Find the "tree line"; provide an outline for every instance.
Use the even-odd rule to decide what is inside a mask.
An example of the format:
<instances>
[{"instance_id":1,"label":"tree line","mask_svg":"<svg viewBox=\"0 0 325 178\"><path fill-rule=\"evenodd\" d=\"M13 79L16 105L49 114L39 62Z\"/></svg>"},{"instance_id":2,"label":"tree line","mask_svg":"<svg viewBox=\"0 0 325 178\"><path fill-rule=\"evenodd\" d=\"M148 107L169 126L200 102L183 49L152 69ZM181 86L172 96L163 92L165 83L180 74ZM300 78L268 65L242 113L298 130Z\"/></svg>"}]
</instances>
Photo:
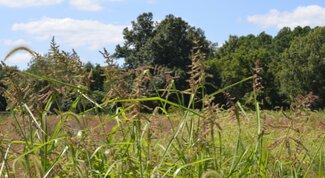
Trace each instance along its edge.
<instances>
[{"instance_id":1,"label":"tree line","mask_svg":"<svg viewBox=\"0 0 325 178\"><path fill-rule=\"evenodd\" d=\"M124 44L116 46L115 51L112 55L104 48L101 52L106 62L105 66L90 63L82 63L77 53L73 50L69 52L60 50L53 37L49 51L46 55L35 54L28 67L27 72L82 87L91 92L86 93L96 102L100 103L107 99L114 97L121 98L127 98L132 93L138 97L147 96L153 96L164 92L158 89L165 88L172 79L175 89L185 92L189 87L189 80L194 49L200 51L200 58L208 77L205 84L205 92L211 92L230 85L254 74L258 73L261 90L258 97L264 108L269 109L302 105L315 108L324 108L325 104L325 27L297 27L293 29L286 27L281 29L274 37L263 32L257 35L236 36L232 34L225 43L220 47L207 39L202 29L191 26L181 18L169 14L161 22L154 22L152 13L143 13L132 22L132 26L123 30ZM3 62L0 66L0 110L3 111L15 105L17 98L37 107L43 107L48 98L56 94L57 108L67 110L81 94L68 87L19 74L16 67L8 67ZM228 90L227 94L249 107L253 103L252 90L254 83L250 81ZM144 78L138 82L142 69L146 69L152 78L145 83ZM226 96L218 96L215 102L225 104ZM123 58L126 62L121 66L116 64L115 59ZM89 103L79 107L80 110L88 107ZM100 92L106 94L99 96L92 92ZM142 82L145 88L140 87L137 83Z\"/></svg>"}]
</instances>

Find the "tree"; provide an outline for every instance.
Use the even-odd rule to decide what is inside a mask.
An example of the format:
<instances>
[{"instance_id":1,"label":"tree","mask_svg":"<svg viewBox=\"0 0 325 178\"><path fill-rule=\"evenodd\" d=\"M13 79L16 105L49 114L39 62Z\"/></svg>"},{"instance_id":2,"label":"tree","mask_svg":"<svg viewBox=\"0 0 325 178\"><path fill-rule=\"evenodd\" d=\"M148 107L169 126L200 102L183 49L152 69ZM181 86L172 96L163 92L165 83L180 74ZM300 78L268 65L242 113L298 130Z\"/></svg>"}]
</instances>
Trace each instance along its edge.
<instances>
[{"instance_id":1,"label":"tree","mask_svg":"<svg viewBox=\"0 0 325 178\"><path fill-rule=\"evenodd\" d=\"M198 40L202 46L201 50L209 55L213 54L213 44L207 40L202 30L191 26L179 17L176 17L172 15L168 15L159 23L154 24L152 18L152 13L144 13L137 18L137 21L132 21L132 29L125 28L123 32L125 41L124 46L117 45L115 55L116 57L125 58L126 67L134 68L145 65L160 65L172 68L181 68L185 70L187 65L191 64L191 51L194 45L193 41Z\"/></svg>"},{"instance_id":2,"label":"tree","mask_svg":"<svg viewBox=\"0 0 325 178\"><path fill-rule=\"evenodd\" d=\"M219 71L222 82L222 87L228 86L234 83L239 81L244 78L253 75L253 71L256 63L258 60L259 66L264 70L259 74L262 78L262 84L265 88L263 93L259 96L264 99L265 106L271 107L274 101L267 97L272 93L273 85L272 75L269 70L269 64L272 59L273 51L269 49L272 47L272 36L269 35L263 32L258 35L259 36L249 35L240 37L234 36L230 36L228 40L222 47L218 48L216 53L216 57L210 60L209 65L215 70ZM249 103L252 89L252 82L248 82L229 90L230 94L238 99Z\"/></svg>"},{"instance_id":3,"label":"tree","mask_svg":"<svg viewBox=\"0 0 325 178\"><path fill-rule=\"evenodd\" d=\"M293 37L293 33L289 27L285 27L281 29L274 38L273 42L273 46L277 53L278 54L282 53L283 51L289 47L290 47L291 42L294 36Z\"/></svg>"},{"instance_id":4,"label":"tree","mask_svg":"<svg viewBox=\"0 0 325 178\"><path fill-rule=\"evenodd\" d=\"M152 38L154 31L154 21L152 20L153 16L151 12L147 13L144 13L138 16L136 21L132 21L132 29L126 28L123 30L123 34L125 41L124 46L117 45L116 48L115 56L119 58L125 58L125 64L130 68L135 68L139 66L139 65L143 65L147 63L151 60L152 56L149 46L148 41Z\"/></svg>"},{"instance_id":5,"label":"tree","mask_svg":"<svg viewBox=\"0 0 325 178\"><path fill-rule=\"evenodd\" d=\"M116 57L125 59L125 66L128 68L134 69L140 66L154 66L156 65L168 68L176 75L179 77L176 82L181 89L185 89L188 69L188 67L191 63L192 48L194 47L194 40L198 40L201 45L201 51L205 53L206 59L213 54L215 45L207 40L202 30L191 26L181 18L172 15L168 15L159 23L154 23L152 13L144 13L139 16L136 21L132 21L132 29L128 28L124 29L123 33L125 41L123 46L117 45L115 55Z\"/></svg>"},{"instance_id":6,"label":"tree","mask_svg":"<svg viewBox=\"0 0 325 178\"><path fill-rule=\"evenodd\" d=\"M281 55L281 59L278 64L277 69L276 75L280 86L280 92L287 96L292 100L299 95L304 95L312 91L314 94L319 96L318 106L325 106L325 38L325 27L317 27L309 32L306 36L304 31L302 31L303 35L298 35L291 43L290 47Z\"/></svg>"},{"instance_id":7,"label":"tree","mask_svg":"<svg viewBox=\"0 0 325 178\"><path fill-rule=\"evenodd\" d=\"M285 27L280 30L274 38L273 41L273 47L276 52L278 55L282 53L286 49L290 47L292 41L297 37L302 37L308 34L311 30L312 29L308 26L307 26L303 28L299 26L292 30L288 27Z\"/></svg>"}]
</instances>

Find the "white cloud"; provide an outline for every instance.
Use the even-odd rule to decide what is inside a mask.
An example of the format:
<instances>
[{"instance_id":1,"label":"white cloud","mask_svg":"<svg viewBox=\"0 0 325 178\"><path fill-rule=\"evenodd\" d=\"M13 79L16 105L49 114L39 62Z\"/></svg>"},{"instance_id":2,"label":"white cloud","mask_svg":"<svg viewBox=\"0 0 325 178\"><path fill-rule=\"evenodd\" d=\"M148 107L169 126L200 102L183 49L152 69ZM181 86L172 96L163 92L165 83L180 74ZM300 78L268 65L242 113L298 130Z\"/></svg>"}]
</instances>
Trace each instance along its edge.
<instances>
[{"instance_id":1,"label":"white cloud","mask_svg":"<svg viewBox=\"0 0 325 178\"><path fill-rule=\"evenodd\" d=\"M73 48L84 47L93 50L101 49L107 45L112 44L116 44L123 41L123 37L122 32L126 25L116 25L103 23L98 21L86 20L79 20L68 18L58 19L45 17L40 20L26 23L17 23L12 26L12 30L17 31L22 31L31 35L35 38L39 40L49 40L53 35L61 43L68 45Z\"/></svg>"},{"instance_id":2,"label":"white cloud","mask_svg":"<svg viewBox=\"0 0 325 178\"><path fill-rule=\"evenodd\" d=\"M2 40L2 43L7 46L18 46L31 44L23 39L12 40L10 39L5 39L7 40Z\"/></svg>"},{"instance_id":3,"label":"white cloud","mask_svg":"<svg viewBox=\"0 0 325 178\"><path fill-rule=\"evenodd\" d=\"M71 6L72 6L80 10L91 11L99 11L103 9L103 7L104 6L100 5L106 2L121 2L126 0L70 0L69 2Z\"/></svg>"},{"instance_id":4,"label":"white cloud","mask_svg":"<svg viewBox=\"0 0 325 178\"><path fill-rule=\"evenodd\" d=\"M76 8L80 10L91 11L99 11L103 9L103 8L99 3L94 0L70 0L69 4Z\"/></svg>"},{"instance_id":5,"label":"white cloud","mask_svg":"<svg viewBox=\"0 0 325 178\"><path fill-rule=\"evenodd\" d=\"M29 63L32 58L31 54L22 52L21 52L14 54L15 55L9 57L6 61L4 61L7 65L12 66L18 66L22 68L27 68L28 63Z\"/></svg>"},{"instance_id":6,"label":"white cloud","mask_svg":"<svg viewBox=\"0 0 325 178\"><path fill-rule=\"evenodd\" d=\"M66 1L69 1L69 4L74 7L80 10L91 11L99 11L103 9L102 4L106 2L117 2L126 1L124 0L0 0L0 7L1 5L14 8L24 8L38 6L43 6L56 5ZM149 0L151 1L153 0Z\"/></svg>"},{"instance_id":7,"label":"white cloud","mask_svg":"<svg viewBox=\"0 0 325 178\"><path fill-rule=\"evenodd\" d=\"M297 26L309 26L313 27L318 26L324 26L325 24L325 7L323 7L316 5L309 5L311 6L306 6L298 7L291 12L285 11L282 12L275 9L274 9L268 12L270 13L260 15L256 15L250 16L247 18L248 22L255 24L264 28L273 27L282 28L287 26L293 28Z\"/></svg>"},{"instance_id":8,"label":"white cloud","mask_svg":"<svg viewBox=\"0 0 325 178\"><path fill-rule=\"evenodd\" d=\"M63 2L65 0L0 0L0 5L2 5L10 7L19 8L23 8L35 6L43 6L59 4Z\"/></svg>"}]
</instances>

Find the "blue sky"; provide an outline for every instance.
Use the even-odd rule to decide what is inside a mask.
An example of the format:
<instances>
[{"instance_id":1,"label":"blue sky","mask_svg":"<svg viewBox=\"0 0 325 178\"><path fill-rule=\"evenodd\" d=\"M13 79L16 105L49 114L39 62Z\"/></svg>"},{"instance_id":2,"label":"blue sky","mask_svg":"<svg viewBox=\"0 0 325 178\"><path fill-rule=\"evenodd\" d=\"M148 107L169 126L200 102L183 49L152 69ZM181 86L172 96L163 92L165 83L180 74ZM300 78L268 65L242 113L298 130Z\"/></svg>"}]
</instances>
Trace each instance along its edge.
<instances>
[{"instance_id":1,"label":"blue sky","mask_svg":"<svg viewBox=\"0 0 325 178\"><path fill-rule=\"evenodd\" d=\"M215 0L202 0L198 1L190 0L83 0L0 0L0 53L1 59L11 49L18 45L26 45L38 52L45 53L48 51L51 37L55 36L56 40L63 50L70 51L72 48L76 50L83 62L89 61L101 64L105 61L101 56L98 51L105 47L113 54L115 45L123 42L122 30L126 27L130 26L130 22L143 12L152 12L156 21L162 20L166 15L171 14L181 17L191 25L203 29L208 39L219 44L223 44L228 39L229 35L238 35L257 34L264 31L271 35L275 35L279 29L285 26L294 27L298 25L321 26L325 26L325 0L274 0L270 1L252 0L229 0L225 1ZM5 61L9 65L17 65L20 69L25 69L31 57L24 53L19 53Z\"/></svg>"}]
</instances>

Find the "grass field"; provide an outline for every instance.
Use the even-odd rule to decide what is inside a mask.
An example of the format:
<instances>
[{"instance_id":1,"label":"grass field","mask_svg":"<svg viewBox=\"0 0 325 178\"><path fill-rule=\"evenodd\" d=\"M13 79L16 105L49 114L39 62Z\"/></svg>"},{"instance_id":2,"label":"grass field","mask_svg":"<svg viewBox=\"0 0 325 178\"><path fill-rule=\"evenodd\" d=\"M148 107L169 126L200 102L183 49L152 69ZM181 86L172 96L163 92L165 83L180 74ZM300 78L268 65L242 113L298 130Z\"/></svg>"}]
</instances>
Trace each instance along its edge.
<instances>
[{"instance_id":1,"label":"grass field","mask_svg":"<svg viewBox=\"0 0 325 178\"><path fill-rule=\"evenodd\" d=\"M219 125L212 130L203 119L188 111L177 110L167 114L148 114L132 119L122 113L113 116L107 115L86 116L67 113L57 116L45 116L46 124L41 124L41 118L35 118L41 126L39 128L30 116L2 116L0 125L1 129L0 141L1 145L1 176L8 177L162 177L324 177L325 135L325 112L313 112L309 111L299 112L261 111L261 134L257 135L258 129L256 118L256 112L238 112L238 116L230 110L217 112L215 120Z\"/></svg>"}]
</instances>

